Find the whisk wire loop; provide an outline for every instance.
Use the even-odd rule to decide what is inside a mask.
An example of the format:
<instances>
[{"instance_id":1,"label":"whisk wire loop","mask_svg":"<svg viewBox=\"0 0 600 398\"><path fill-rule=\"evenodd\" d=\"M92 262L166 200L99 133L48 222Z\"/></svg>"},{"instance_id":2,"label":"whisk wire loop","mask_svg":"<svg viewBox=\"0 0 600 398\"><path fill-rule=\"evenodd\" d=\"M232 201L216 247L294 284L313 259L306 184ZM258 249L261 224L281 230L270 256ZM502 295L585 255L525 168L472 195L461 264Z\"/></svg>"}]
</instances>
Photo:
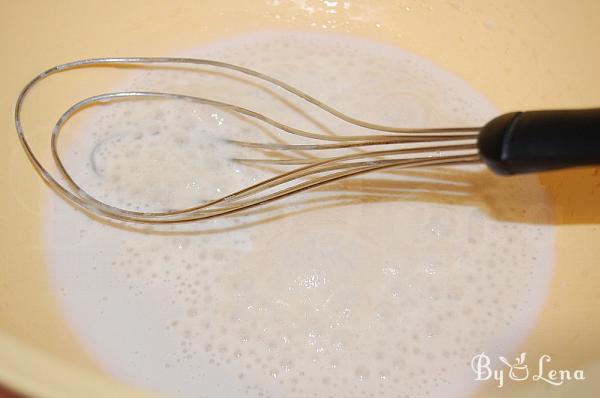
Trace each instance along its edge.
<instances>
[{"instance_id":1,"label":"whisk wire loop","mask_svg":"<svg viewBox=\"0 0 600 398\"><path fill-rule=\"evenodd\" d=\"M476 140L480 127L404 128L369 123L345 114L290 85L275 78L244 67L214 60L186 58L148 57L120 57L84 59L56 66L39 74L25 86L18 97L15 108L15 125L21 144L33 166L44 181L56 192L69 202L96 215L122 221L149 224L171 224L197 221L239 212L301 192L343 179L385 169L462 164L480 161L476 146ZM152 212L136 211L110 205L99 200L78 185L62 162L58 148L60 132L72 116L82 109L100 103L136 99L165 99L187 101L216 107L252 118L293 135L326 142L313 144L290 144L249 142L229 140L230 144L270 151L331 150L380 146L396 146L392 149L358 152L327 158L234 159L234 161L250 164L294 165L299 167L270 178L228 195L187 208ZM269 83L305 100L324 111L348 123L367 129L385 133L358 135L332 135L304 130L289 126L260 113L240 106L203 97L162 92L128 91L105 93L86 98L69 107L60 117L52 129L51 138L51 155L66 184L59 182L41 163L27 140L21 117L25 99L35 85L51 75L79 68L103 66L145 66L158 64L178 64L210 66L234 71Z\"/></svg>"}]
</instances>

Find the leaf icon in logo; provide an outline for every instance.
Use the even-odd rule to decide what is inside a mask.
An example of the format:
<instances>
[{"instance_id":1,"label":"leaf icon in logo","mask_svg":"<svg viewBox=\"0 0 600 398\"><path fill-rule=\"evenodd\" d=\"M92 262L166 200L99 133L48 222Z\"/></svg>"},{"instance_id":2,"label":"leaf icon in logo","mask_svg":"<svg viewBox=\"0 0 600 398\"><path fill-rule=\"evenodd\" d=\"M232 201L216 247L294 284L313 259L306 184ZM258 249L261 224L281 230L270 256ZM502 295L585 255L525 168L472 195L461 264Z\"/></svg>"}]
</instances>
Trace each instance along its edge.
<instances>
[{"instance_id":1,"label":"leaf icon in logo","mask_svg":"<svg viewBox=\"0 0 600 398\"><path fill-rule=\"evenodd\" d=\"M518 381L522 381L528 379L529 374L528 367L525 363L526 357L526 353L522 352L519 356L515 358L515 362L513 366L505 357L499 355L499 360L509 367L509 376L511 380Z\"/></svg>"}]
</instances>

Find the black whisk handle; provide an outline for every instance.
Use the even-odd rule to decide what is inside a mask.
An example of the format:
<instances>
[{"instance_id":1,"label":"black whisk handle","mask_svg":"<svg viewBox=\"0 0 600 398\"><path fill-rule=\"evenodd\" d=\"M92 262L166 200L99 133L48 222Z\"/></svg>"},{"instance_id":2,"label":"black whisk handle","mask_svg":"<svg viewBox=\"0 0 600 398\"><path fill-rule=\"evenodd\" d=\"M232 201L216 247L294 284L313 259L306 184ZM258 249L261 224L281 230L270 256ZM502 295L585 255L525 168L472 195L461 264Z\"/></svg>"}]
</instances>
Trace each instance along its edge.
<instances>
[{"instance_id":1,"label":"black whisk handle","mask_svg":"<svg viewBox=\"0 0 600 398\"><path fill-rule=\"evenodd\" d=\"M536 172L580 166L600 165L600 108L596 109L552 110L507 113L497 117L486 124L479 133L477 147L482 158L491 170L498 174L509 175Z\"/></svg>"}]
</instances>

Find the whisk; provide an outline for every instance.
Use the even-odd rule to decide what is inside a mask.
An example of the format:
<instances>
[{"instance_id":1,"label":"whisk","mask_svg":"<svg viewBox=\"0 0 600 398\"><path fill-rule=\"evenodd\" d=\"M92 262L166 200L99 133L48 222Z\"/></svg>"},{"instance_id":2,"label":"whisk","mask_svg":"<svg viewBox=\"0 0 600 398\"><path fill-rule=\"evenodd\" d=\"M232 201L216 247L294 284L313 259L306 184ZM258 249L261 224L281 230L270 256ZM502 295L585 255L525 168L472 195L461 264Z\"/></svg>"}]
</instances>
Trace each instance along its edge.
<instances>
[{"instance_id":1,"label":"whisk","mask_svg":"<svg viewBox=\"0 0 600 398\"><path fill-rule=\"evenodd\" d=\"M93 214L121 221L151 224L168 224L190 222L236 213L304 191L347 178L384 169L455 165L483 162L495 173L509 175L579 166L600 164L600 109L556 110L517 112L504 114L479 127L403 128L368 123L345 114L288 84L272 77L244 67L213 60L188 58L140 57L86 59L55 66L39 74L25 86L18 97L15 108L15 125L21 144L33 166L47 185L69 202ZM57 150L59 135L66 122L79 110L95 103L122 100L152 98L182 100L213 106L253 118L291 134L316 141L312 144L291 144L230 141L235 144L258 149L282 151L298 150L309 151L369 148L369 151L357 151L327 158L234 159L239 162L261 164L291 165L295 168L228 195L187 208L156 212L135 211L109 205L94 197L79 186L65 168ZM36 84L54 74L80 68L99 66L152 65L171 64L201 65L227 69L267 82L303 99L326 112L348 123L370 130L369 134L347 136L326 134L294 128L257 112L235 105L201 97L162 92L140 91L128 91L104 93L81 100L65 111L54 126L51 135L51 151L53 159L65 183L59 182L39 161L27 141L21 119L24 100Z\"/></svg>"}]
</instances>

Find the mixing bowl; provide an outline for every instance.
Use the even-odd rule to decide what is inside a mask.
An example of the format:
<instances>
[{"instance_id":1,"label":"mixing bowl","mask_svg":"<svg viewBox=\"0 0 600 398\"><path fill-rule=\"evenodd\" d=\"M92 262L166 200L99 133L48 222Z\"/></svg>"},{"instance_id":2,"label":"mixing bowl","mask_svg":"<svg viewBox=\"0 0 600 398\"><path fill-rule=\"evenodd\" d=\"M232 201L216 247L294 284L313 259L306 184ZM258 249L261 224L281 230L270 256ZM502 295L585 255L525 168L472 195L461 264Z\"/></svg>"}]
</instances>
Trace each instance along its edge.
<instances>
[{"instance_id":1,"label":"mixing bowl","mask_svg":"<svg viewBox=\"0 0 600 398\"><path fill-rule=\"evenodd\" d=\"M158 56L184 50L216 38L264 29L291 29L355 35L402 48L425 57L463 79L491 99L500 111L546 108L599 106L600 98L600 53L598 49L600 3L592 0L575 2L534 0L491 2L450 0L446 1L271 0L267 1L122 1L50 2L32 1L4 2L0 19L3 61L0 79L3 90L0 109L4 136L0 149L2 192L0 198L2 261L0 268L0 384L32 397L123 397L150 396L154 393L126 385L106 373L86 352L64 318L54 293L50 288L40 233L43 204L50 191L42 184L25 157L14 132L12 108L19 90L34 74L53 65L80 58L110 56ZM493 381L481 383L474 396L499 397L569 396L592 397L600 390L600 204L600 173L598 168L582 168L539 175L552 198L557 233L554 272L544 306L534 328L518 350L535 359L550 354L552 369L583 370L586 379L557 386L534 380L497 387ZM50 122L56 120L64 96L76 87L55 87L49 82L51 95L32 100L37 113L27 115L30 129L43 141Z\"/></svg>"}]
</instances>

